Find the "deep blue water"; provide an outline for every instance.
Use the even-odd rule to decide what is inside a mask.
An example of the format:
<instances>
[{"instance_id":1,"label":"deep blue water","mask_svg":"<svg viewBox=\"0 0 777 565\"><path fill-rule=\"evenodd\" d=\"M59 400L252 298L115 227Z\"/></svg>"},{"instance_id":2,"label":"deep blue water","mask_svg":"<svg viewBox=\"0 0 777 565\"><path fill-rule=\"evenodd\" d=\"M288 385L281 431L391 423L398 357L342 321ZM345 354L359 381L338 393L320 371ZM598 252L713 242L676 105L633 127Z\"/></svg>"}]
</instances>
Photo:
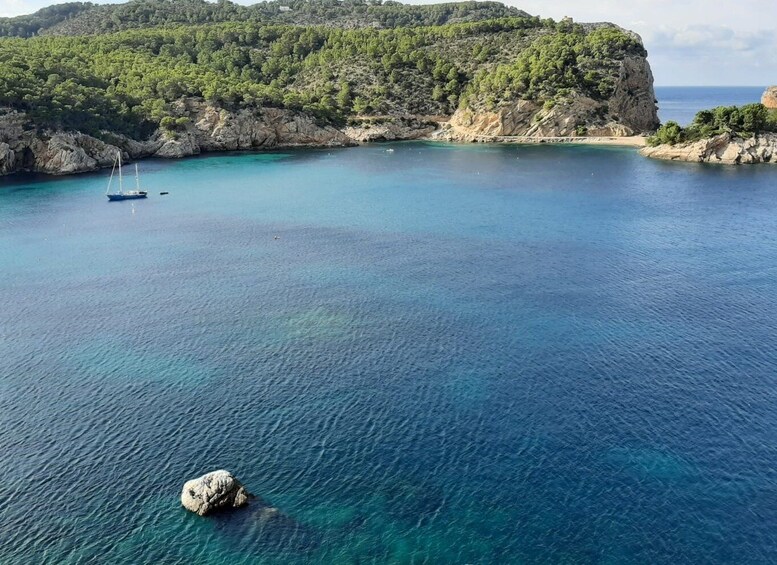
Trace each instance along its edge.
<instances>
[{"instance_id":1,"label":"deep blue water","mask_svg":"<svg viewBox=\"0 0 777 565\"><path fill-rule=\"evenodd\" d=\"M627 149L408 143L341 150L211 156L179 161L144 161L140 173L152 196L143 202L107 203L104 173L63 178L6 177L0 184L0 528L0 563L507 563L770 564L777 558L777 167L728 167L652 162ZM265 523L250 509L211 518L198 518L179 507L182 482L216 468L230 469L256 494L283 510L287 518Z\"/></svg>"},{"instance_id":2,"label":"deep blue water","mask_svg":"<svg viewBox=\"0 0 777 565\"><path fill-rule=\"evenodd\" d=\"M659 104L659 116L662 122L675 121L683 125L689 125L698 111L719 106L739 106L747 104L760 102L765 87L656 87L656 93Z\"/></svg>"}]
</instances>

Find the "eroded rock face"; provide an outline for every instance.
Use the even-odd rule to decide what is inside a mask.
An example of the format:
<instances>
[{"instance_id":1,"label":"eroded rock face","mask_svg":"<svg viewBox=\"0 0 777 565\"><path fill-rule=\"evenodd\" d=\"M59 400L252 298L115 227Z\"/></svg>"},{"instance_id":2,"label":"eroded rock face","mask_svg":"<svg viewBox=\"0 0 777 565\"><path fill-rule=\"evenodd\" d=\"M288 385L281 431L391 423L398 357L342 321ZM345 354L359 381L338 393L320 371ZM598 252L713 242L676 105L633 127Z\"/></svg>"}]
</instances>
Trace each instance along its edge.
<instances>
[{"instance_id":1,"label":"eroded rock face","mask_svg":"<svg viewBox=\"0 0 777 565\"><path fill-rule=\"evenodd\" d=\"M640 151L643 155L651 158L676 161L717 163L734 165L764 163L777 163L777 134L769 134L747 139L733 137L729 134L723 134L712 138L691 143L672 145L662 145L655 147L646 147Z\"/></svg>"},{"instance_id":2,"label":"eroded rock face","mask_svg":"<svg viewBox=\"0 0 777 565\"><path fill-rule=\"evenodd\" d=\"M184 484L181 496L182 505L188 510L202 516L209 514L215 511L241 507L247 505L250 495L240 482L226 470L218 470L189 481Z\"/></svg>"},{"instance_id":3,"label":"eroded rock face","mask_svg":"<svg viewBox=\"0 0 777 565\"><path fill-rule=\"evenodd\" d=\"M610 117L627 128L639 133L651 132L657 129L660 123L658 116L653 74L647 59L640 57L627 57L622 62L614 94L608 102L608 113Z\"/></svg>"},{"instance_id":4,"label":"eroded rock face","mask_svg":"<svg viewBox=\"0 0 777 565\"><path fill-rule=\"evenodd\" d=\"M42 130L35 128L23 113L11 111L0 112L0 174L7 174L19 171L36 172L59 175L90 171L111 166L118 151L122 151L123 158L127 160L150 155L159 147L159 143L153 140L138 142L119 135L105 134L106 141L78 132L69 132Z\"/></svg>"},{"instance_id":5,"label":"eroded rock face","mask_svg":"<svg viewBox=\"0 0 777 565\"><path fill-rule=\"evenodd\" d=\"M777 86L772 86L767 88L762 97L761 103L765 106L770 109L777 109Z\"/></svg>"},{"instance_id":6,"label":"eroded rock face","mask_svg":"<svg viewBox=\"0 0 777 565\"><path fill-rule=\"evenodd\" d=\"M344 133L331 126L320 125L310 116L276 108L245 109L234 112L219 108L199 99L182 99L175 103L173 108L178 117L186 118L189 124L174 132L158 131L147 140L139 141L105 131L99 136L106 141L78 132L42 130L35 127L23 113L0 109L0 175L21 171L36 172L58 175L90 171L111 166L117 151L121 149L124 160L137 159L152 155L169 158L178 158L211 151L245 150L282 147L311 146L348 146L356 143Z\"/></svg>"},{"instance_id":7,"label":"eroded rock face","mask_svg":"<svg viewBox=\"0 0 777 565\"><path fill-rule=\"evenodd\" d=\"M311 146L343 146L354 145L354 141L335 127L318 125L310 116L276 108L242 109L236 112L231 112L198 99L181 99L173 105L176 116L188 119L190 123L182 131L170 133L158 133L163 145L154 154L161 157L175 158L198 154L202 152L248 150L282 147Z\"/></svg>"},{"instance_id":8,"label":"eroded rock face","mask_svg":"<svg viewBox=\"0 0 777 565\"><path fill-rule=\"evenodd\" d=\"M350 139L360 142L375 142L418 139L428 136L438 128L436 121L426 120L415 117L402 117L378 121L365 119L359 124L347 127L344 132Z\"/></svg>"},{"instance_id":9,"label":"eroded rock face","mask_svg":"<svg viewBox=\"0 0 777 565\"><path fill-rule=\"evenodd\" d=\"M454 140L470 141L485 137L519 136L538 137L572 137L582 135L602 137L624 137L655 130L659 124L652 72L645 57L627 57L621 63L618 79L612 97L606 101L596 100L576 92L556 101L550 107L526 100L519 100L490 111L479 109L460 109L452 116L444 137Z\"/></svg>"}]
</instances>

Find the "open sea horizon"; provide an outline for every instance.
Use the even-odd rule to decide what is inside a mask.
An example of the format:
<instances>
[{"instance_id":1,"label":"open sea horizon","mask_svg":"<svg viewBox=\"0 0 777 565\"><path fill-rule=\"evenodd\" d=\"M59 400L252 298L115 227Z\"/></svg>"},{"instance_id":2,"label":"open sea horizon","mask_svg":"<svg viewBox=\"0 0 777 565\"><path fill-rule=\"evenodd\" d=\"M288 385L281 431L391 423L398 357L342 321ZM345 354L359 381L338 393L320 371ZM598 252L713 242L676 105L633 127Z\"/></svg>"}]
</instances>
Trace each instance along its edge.
<instances>
[{"instance_id":1,"label":"open sea horizon","mask_svg":"<svg viewBox=\"0 0 777 565\"><path fill-rule=\"evenodd\" d=\"M777 180L777 168L767 165L734 167L652 161L630 148L405 142L347 148L204 155L190 160L141 160L140 175L148 200L108 203L106 171L60 178L21 174L0 179L0 503L0 564L360 564L371 563L769 564L777 562ZM254 494L281 511L269 521L257 501L236 512L201 518L180 507L183 482L222 467L230 471ZM670 111L685 115L703 99L735 104L730 90L690 94ZM681 92L658 90L663 101L683 98Z\"/></svg>"},{"instance_id":2,"label":"open sea horizon","mask_svg":"<svg viewBox=\"0 0 777 565\"><path fill-rule=\"evenodd\" d=\"M660 86L655 87L657 99L659 104L659 117L662 123L669 121L675 121L682 125L689 125L698 111L719 106L741 106L747 104L760 102L766 86L731 86L717 87Z\"/></svg>"}]
</instances>

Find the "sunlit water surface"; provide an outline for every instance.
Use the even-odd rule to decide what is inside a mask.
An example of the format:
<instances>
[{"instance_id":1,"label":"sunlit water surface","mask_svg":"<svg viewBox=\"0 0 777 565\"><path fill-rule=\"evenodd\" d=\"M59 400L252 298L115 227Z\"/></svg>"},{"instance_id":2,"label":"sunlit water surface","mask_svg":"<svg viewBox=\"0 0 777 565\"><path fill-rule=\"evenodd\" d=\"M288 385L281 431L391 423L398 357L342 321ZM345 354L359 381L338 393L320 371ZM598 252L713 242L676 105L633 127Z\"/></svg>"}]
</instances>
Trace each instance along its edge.
<instances>
[{"instance_id":1,"label":"sunlit water surface","mask_svg":"<svg viewBox=\"0 0 777 565\"><path fill-rule=\"evenodd\" d=\"M0 183L0 563L521 563L768 564L777 558L777 167L734 168L653 162L626 148L467 146L409 143L341 150L211 156L177 161L143 161L140 176L152 195L144 202L107 203L104 173L56 179L18 176ZM179 506L182 482L218 467L231 470L255 493L282 510L286 518L267 522L253 509L200 519Z\"/></svg>"}]
</instances>

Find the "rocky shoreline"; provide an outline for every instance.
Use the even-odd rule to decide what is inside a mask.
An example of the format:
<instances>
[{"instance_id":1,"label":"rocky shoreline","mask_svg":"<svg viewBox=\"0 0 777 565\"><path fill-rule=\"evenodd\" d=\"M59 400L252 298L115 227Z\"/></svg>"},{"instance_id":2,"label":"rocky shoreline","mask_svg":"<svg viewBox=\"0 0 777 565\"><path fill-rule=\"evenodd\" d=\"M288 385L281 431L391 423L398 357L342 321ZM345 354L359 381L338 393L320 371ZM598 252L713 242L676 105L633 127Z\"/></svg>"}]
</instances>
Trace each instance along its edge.
<instances>
[{"instance_id":1,"label":"rocky shoreline","mask_svg":"<svg viewBox=\"0 0 777 565\"><path fill-rule=\"evenodd\" d=\"M641 146L644 142L642 133L654 130L658 123L652 73L645 57L627 57L621 62L613 95L605 100L596 100L574 92L544 103L521 100L504 104L496 108L461 107L451 116L392 115L355 117L343 128L317 122L311 115L286 109L259 107L228 110L199 98L182 98L170 104L170 118L146 140L136 140L109 132L91 135L82 132L56 131L40 128L24 113L0 107L0 175L23 172L63 175L92 171L111 166L118 150L128 162L146 157L179 158L209 152L275 149L293 147L343 147L372 142L421 139L460 142L566 143L604 143Z\"/></svg>"},{"instance_id":2,"label":"rocky shoreline","mask_svg":"<svg viewBox=\"0 0 777 565\"><path fill-rule=\"evenodd\" d=\"M670 145L661 145L654 147L645 147L639 152L644 156L655 159L686 162L713 163L732 165L767 163L777 163L777 134L763 134L756 137L745 139L727 133L711 138L689 143Z\"/></svg>"},{"instance_id":3,"label":"rocky shoreline","mask_svg":"<svg viewBox=\"0 0 777 565\"><path fill-rule=\"evenodd\" d=\"M345 147L368 143L409 140L429 140L433 141L531 144L559 143L643 146L645 137L630 135L553 136L525 135L498 136L461 132L442 117L423 118L416 116L366 118L341 129L316 124L310 116L272 108L264 109L257 116L248 111L232 113L198 102L189 101L192 119L190 124L178 131L157 130L149 139L141 142L105 131L97 137L78 132L39 130L30 124L25 115L17 112L9 112L0 117L0 175L29 172L59 176L94 171L112 166L117 151L121 151L125 162L150 157L175 159L207 153L229 151L257 151L288 148Z\"/></svg>"}]
</instances>

